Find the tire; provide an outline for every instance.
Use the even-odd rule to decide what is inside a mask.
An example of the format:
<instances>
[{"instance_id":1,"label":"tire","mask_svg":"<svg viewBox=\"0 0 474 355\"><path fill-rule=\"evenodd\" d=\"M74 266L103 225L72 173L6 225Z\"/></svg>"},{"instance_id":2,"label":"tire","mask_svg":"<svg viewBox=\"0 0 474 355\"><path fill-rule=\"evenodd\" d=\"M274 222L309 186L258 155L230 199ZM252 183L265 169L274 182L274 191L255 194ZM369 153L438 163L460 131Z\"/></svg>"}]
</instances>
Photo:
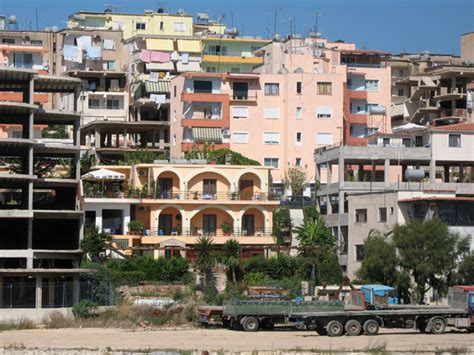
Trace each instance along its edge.
<instances>
[{"instance_id":1,"label":"tire","mask_svg":"<svg viewBox=\"0 0 474 355\"><path fill-rule=\"evenodd\" d=\"M265 318L260 321L260 328L262 329L269 330L273 330L274 328L274 324L269 318Z\"/></svg>"},{"instance_id":2,"label":"tire","mask_svg":"<svg viewBox=\"0 0 474 355\"><path fill-rule=\"evenodd\" d=\"M426 333L426 331L427 323L425 319L421 319L421 318L416 320L416 328L422 333Z\"/></svg>"},{"instance_id":3,"label":"tire","mask_svg":"<svg viewBox=\"0 0 474 355\"><path fill-rule=\"evenodd\" d=\"M431 335L432 334L443 334L445 330L446 326L446 322L443 318L437 317L430 319L429 323L430 327L429 327Z\"/></svg>"},{"instance_id":4,"label":"tire","mask_svg":"<svg viewBox=\"0 0 474 355\"><path fill-rule=\"evenodd\" d=\"M349 319L351 320L347 321L344 327L345 331L346 331L347 335L352 336L357 336L361 334L362 328L361 323L357 320L353 319Z\"/></svg>"},{"instance_id":5,"label":"tire","mask_svg":"<svg viewBox=\"0 0 474 355\"><path fill-rule=\"evenodd\" d=\"M343 334L344 328L341 322L336 320L333 320L329 322L326 327L327 335L331 337L335 337L340 336Z\"/></svg>"},{"instance_id":6,"label":"tire","mask_svg":"<svg viewBox=\"0 0 474 355\"><path fill-rule=\"evenodd\" d=\"M321 336L326 336L327 334L327 330L322 326L317 326L315 329L316 333Z\"/></svg>"},{"instance_id":7,"label":"tire","mask_svg":"<svg viewBox=\"0 0 474 355\"><path fill-rule=\"evenodd\" d=\"M231 318L229 322L229 328L233 330L240 330L240 323L235 318Z\"/></svg>"},{"instance_id":8,"label":"tire","mask_svg":"<svg viewBox=\"0 0 474 355\"><path fill-rule=\"evenodd\" d=\"M376 320L372 319L366 320L363 326L363 330L365 335L372 336L377 335L379 331L379 324Z\"/></svg>"},{"instance_id":9,"label":"tire","mask_svg":"<svg viewBox=\"0 0 474 355\"><path fill-rule=\"evenodd\" d=\"M242 323L243 329L247 332L254 332L258 331L259 326L259 322L257 318L253 317L245 317Z\"/></svg>"}]
</instances>

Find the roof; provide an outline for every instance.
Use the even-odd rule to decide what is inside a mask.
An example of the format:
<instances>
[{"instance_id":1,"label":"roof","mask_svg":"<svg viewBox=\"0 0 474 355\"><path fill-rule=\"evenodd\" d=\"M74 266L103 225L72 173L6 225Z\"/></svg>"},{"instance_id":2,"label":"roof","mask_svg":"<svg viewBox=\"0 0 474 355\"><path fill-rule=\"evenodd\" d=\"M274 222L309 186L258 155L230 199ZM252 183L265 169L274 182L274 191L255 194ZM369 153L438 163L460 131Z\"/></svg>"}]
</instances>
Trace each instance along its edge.
<instances>
[{"instance_id":1,"label":"roof","mask_svg":"<svg viewBox=\"0 0 474 355\"><path fill-rule=\"evenodd\" d=\"M415 198L400 199L399 202L408 202L427 201L450 201L469 202L474 201L474 197L413 197Z\"/></svg>"},{"instance_id":2,"label":"roof","mask_svg":"<svg viewBox=\"0 0 474 355\"><path fill-rule=\"evenodd\" d=\"M389 286L377 284L368 284L366 285L362 285L361 288L369 288L381 290L394 290L394 288Z\"/></svg>"},{"instance_id":3,"label":"roof","mask_svg":"<svg viewBox=\"0 0 474 355\"><path fill-rule=\"evenodd\" d=\"M372 54L385 55L389 55L390 53L388 52L376 50L361 50L356 49L352 50L343 50L339 51L342 53L359 54Z\"/></svg>"},{"instance_id":4,"label":"roof","mask_svg":"<svg viewBox=\"0 0 474 355\"><path fill-rule=\"evenodd\" d=\"M459 123L450 125L435 127L431 128L432 131L437 132L474 132L474 122L462 122L464 123Z\"/></svg>"}]
</instances>

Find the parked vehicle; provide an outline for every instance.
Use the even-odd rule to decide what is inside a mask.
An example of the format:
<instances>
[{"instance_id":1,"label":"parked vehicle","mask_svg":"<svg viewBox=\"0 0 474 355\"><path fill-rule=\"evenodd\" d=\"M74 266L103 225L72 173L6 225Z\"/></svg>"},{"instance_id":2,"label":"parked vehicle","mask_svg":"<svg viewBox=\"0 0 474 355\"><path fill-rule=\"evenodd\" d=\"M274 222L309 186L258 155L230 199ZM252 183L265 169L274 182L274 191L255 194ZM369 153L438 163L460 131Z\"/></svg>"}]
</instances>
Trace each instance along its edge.
<instances>
[{"instance_id":1,"label":"parked vehicle","mask_svg":"<svg viewBox=\"0 0 474 355\"><path fill-rule=\"evenodd\" d=\"M374 284L367 285L362 285L361 290L364 295L367 306L366 308L371 310L376 309L380 309L387 308L391 305L395 305L399 304L399 301L395 294L395 289L389 286Z\"/></svg>"}]
</instances>

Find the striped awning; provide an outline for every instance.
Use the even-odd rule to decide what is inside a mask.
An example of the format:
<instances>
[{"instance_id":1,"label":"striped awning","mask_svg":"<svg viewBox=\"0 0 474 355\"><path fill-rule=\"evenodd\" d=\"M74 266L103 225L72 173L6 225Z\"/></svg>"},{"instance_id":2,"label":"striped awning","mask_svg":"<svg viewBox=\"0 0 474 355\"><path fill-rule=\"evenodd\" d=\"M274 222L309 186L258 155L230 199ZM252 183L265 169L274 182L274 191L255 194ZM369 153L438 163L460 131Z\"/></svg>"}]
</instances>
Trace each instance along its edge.
<instances>
[{"instance_id":1,"label":"striped awning","mask_svg":"<svg viewBox=\"0 0 474 355\"><path fill-rule=\"evenodd\" d=\"M201 127L195 127L193 128L192 129L193 139L197 141L218 141L222 140L222 130L221 128Z\"/></svg>"},{"instance_id":2,"label":"striped awning","mask_svg":"<svg viewBox=\"0 0 474 355\"><path fill-rule=\"evenodd\" d=\"M145 89L147 93L170 93L170 81L168 80L159 80L155 82L151 81L145 81Z\"/></svg>"}]
</instances>

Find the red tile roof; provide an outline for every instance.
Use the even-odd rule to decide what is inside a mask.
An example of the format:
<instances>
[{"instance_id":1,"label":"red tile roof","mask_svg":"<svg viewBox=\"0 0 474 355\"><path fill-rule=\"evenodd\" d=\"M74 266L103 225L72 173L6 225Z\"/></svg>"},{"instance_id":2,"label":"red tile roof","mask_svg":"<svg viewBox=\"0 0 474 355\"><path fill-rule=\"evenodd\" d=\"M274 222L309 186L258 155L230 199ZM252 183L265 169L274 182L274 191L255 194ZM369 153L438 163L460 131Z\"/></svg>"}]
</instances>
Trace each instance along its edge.
<instances>
[{"instance_id":1,"label":"red tile roof","mask_svg":"<svg viewBox=\"0 0 474 355\"><path fill-rule=\"evenodd\" d=\"M464 123L460 123L443 126L439 126L437 127L431 128L432 131L448 131L465 132L474 131L474 123L468 122L462 122Z\"/></svg>"}]
</instances>

